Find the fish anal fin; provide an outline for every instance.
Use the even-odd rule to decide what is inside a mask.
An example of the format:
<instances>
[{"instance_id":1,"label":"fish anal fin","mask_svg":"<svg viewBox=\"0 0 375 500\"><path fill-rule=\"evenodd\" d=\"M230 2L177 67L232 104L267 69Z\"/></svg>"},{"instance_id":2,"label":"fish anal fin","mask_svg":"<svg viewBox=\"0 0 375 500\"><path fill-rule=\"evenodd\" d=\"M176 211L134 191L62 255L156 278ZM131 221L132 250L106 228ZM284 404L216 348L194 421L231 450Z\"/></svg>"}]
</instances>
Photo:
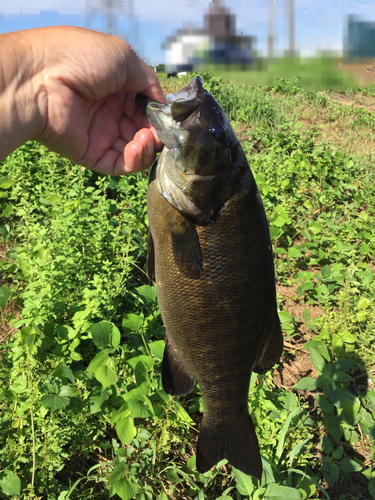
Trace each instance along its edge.
<instances>
[{"instance_id":1,"label":"fish anal fin","mask_svg":"<svg viewBox=\"0 0 375 500\"><path fill-rule=\"evenodd\" d=\"M193 223L182 216L179 212L175 211L174 216L170 218L169 223L170 228L173 252L175 261L181 273L185 276L191 279L199 279L202 271L202 254L198 235L195 227Z\"/></svg>"},{"instance_id":2,"label":"fish anal fin","mask_svg":"<svg viewBox=\"0 0 375 500\"><path fill-rule=\"evenodd\" d=\"M195 379L193 375L186 367L179 355L172 341L168 338L168 334L166 337L166 344L162 364L162 383L164 391L168 394L173 395L185 395L191 392L195 386Z\"/></svg>"},{"instance_id":3,"label":"fish anal fin","mask_svg":"<svg viewBox=\"0 0 375 500\"><path fill-rule=\"evenodd\" d=\"M149 230L148 234L147 245L147 275L150 283L154 280L155 274L155 259L154 246L152 234L150 230Z\"/></svg>"},{"instance_id":4,"label":"fish anal fin","mask_svg":"<svg viewBox=\"0 0 375 500\"><path fill-rule=\"evenodd\" d=\"M269 333L268 337L264 345L261 353L253 368L253 371L259 374L264 374L276 364L279 360L283 351L283 336L280 324L278 317L273 321L273 323Z\"/></svg>"},{"instance_id":5,"label":"fish anal fin","mask_svg":"<svg viewBox=\"0 0 375 500\"><path fill-rule=\"evenodd\" d=\"M215 427L206 426L203 418L197 445L197 454L196 463L197 469L201 474L206 472L224 458L234 467L244 473L255 477L261 480L262 470L262 464L260 454L258 441L252 420L250 415L243 425L233 422L229 428Z\"/></svg>"}]
</instances>

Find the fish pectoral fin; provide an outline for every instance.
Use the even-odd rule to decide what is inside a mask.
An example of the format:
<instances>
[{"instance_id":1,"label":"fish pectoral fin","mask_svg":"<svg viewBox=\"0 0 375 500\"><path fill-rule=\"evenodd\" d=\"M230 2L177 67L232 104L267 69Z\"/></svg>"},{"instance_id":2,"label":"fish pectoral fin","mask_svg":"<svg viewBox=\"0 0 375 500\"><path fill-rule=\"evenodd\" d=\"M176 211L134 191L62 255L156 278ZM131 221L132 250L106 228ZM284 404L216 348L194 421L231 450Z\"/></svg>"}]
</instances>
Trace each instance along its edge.
<instances>
[{"instance_id":1,"label":"fish pectoral fin","mask_svg":"<svg viewBox=\"0 0 375 500\"><path fill-rule=\"evenodd\" d=\"M200 430L197 445L197 451L196 466L198 471L203 474L220 461L225 458L234 467L244 473L255 477L261 480L262 472L262 463L260 454L258 441L252 420L250 415L244 423L232 422L227 428L210 426L203 416L202 424Z\"/></svg>"},{"instance_id":2,"label":"fish pectoral fin","mask_svg":"<svg viewBox=\"0 0 375 500\"><path fill-rule=\"evenodd\" d=\"M193 223L188 220L184 217L176 210L174 216L170 218L169 222L174 258L179 269L182 274L191 279L199 279L202 272L202 254L198 236L196 229Z\"/></svg>"},{"instance_id":3,"label":"fish pectoral fin","mask_svg":"<svg viewBox=\"0 0 375 500\"><path fill-rule=\"evenodd\" d=\"M152 234L150 230L149 230L148 234L147 245L147 275L150 283L154 280L155 276L155 261L154 244Z\"/></svg>"},{"instance_id":4,"label":"fish pectoral fin","mask_svg":"<svg viewBox=\"0 0 375 500\"><path fill-rule=\"evenodd\" d=\"M179 354L172 341L166 335L166 344L162 364L162 383L164 391L168 394L173 395L185 395L191 392L195 386L195 379L192 373L189 372Z\"/></svg>"}]
</instances>

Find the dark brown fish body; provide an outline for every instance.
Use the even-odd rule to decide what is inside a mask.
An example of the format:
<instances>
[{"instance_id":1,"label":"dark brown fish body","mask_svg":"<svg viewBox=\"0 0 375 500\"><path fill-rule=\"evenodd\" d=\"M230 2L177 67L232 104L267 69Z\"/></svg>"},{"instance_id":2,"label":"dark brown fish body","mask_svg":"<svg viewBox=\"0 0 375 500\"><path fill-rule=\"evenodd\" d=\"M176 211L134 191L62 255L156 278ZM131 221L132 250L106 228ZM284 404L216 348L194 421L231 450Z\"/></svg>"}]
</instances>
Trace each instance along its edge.
<instances>
[{"instance_id":1,"label":"dark brown fish body","mask_svg":"<svg viewBox=\"0 0 375 500\"><path fill-rule=\"evenodd\" d=\"M192 215L186 214L186 208L176 209L167 199L157 182L158 170L167 161L162 157L153 167L148 192L148 212L150 228L149 245L149 275L155 273L159 302L167 337L162 369L162 380L165 391L170 394L181 395L191 392L197 380L204 400L204 412L197 448L197 469L203 473L224 457L242 472L260 477L262 469L257 439L248 409L249 384L252 370L264 373L277 362L282 350L282 337L277 311L272 254L267 223L256 184L237 140L228 129L228 124L223 122L233 148L229 159L235 166L228 165L229 172L223 172L224 182L222 187L211 169L203 180L204 175L193 177L191 192L201 189L212 195L208 184L215 182L212 205L220 206L205 218L201 214L207 207ZM207 153L214 157L208 148L196 152L194 158L202 162ZM201 199L191 196L195 207L203 207ZM215 199L215 192L222 193L226 199L221 203ZM200 107L207 106L206 90ZM202 112L195 120L202 118Z\"/></svg>"}]
</instances>

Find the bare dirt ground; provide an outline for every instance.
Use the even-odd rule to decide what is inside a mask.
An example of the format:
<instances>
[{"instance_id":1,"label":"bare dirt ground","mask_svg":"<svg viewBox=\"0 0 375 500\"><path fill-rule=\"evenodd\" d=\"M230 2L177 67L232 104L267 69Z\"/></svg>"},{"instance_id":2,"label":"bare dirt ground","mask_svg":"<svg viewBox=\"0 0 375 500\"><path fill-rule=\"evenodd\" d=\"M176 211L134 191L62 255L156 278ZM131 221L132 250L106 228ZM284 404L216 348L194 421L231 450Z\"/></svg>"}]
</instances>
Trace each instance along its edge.
<instances>
[{"instance_id":1,"label":"bare dirt ground","mask_svg":"<svg viewBox=\"0 0 375 500\"><path fill-rule=\"evenodd\" d=\"M365 59L357 62L350 62L342 60L338 60L338 67L342 72L346 72L351 74L360 86L367 86L372 85L375 81L375 59Z\"/></svg>"}]
</instances>

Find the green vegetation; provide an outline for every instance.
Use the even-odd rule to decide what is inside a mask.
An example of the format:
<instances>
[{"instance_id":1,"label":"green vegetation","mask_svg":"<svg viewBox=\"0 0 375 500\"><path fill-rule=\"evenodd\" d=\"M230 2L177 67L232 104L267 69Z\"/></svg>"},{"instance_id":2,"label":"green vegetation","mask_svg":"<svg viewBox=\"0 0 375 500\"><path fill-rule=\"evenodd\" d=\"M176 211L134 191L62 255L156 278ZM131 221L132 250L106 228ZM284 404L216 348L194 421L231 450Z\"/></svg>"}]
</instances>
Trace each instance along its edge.
<instances>
[{"instance_id":1,"label":"green vegetation","mask_svg":"<svg viewBox=\"0 0 375 500\"><path fill-rule=\"evenodd\" d=\"M264 58L255 59L254 63L248 68L243 68L234 66L216 65L208 63L204 65L204 71L209 72L212 76L224 79L229 79L237 83L244 83L248 85L277 85L277 81L282 78L285 79L300 78L302 84L305 89L317 91L317 90L340 89L347 87L352 87L358 84L356 77L352 72L348 71L348 65L342 66L338 59L330 56L320 55L313 57L275 57L271 62ZM363 61L364 74L366 69L366 63Z\"/></svg>"},{"instance_id":2,"label":"green vegetation","mask_svg":"<svg viewBox=\"0 0 375 500\"><path fill-rule=\"evenodd\" d=\"M222 105L236 129L260 189L268 217L274 247L280 315L285 335L285 351L278 367L264 376L252 375L248 406L255 423L265 470L261 482L232 469L224 460L204 476L196 471L194 450L203 407L199 390L184 398L172 398L163 392L160 379L160 367L164 346L164 332L154 286L148 284L145 271L147 230L146 196L147 174L140 174L119 178L105 177L76 166L34 142L25 144L0 165L0 315L0 498L66 500L115 498L145 500L191 499L224 500L247 498L258 500L325 498L335 500L375 497L375 474L372 468L375 434L374 340L375 336L374 219L375 212L374 121L375 88L327 93L306 91L298 78L280 80L272 87L259 88L237 85L203 74L205 84ZM191 76L165 81L165 92L173 92L190 82Z\"/></svg>"}]
</instances>

